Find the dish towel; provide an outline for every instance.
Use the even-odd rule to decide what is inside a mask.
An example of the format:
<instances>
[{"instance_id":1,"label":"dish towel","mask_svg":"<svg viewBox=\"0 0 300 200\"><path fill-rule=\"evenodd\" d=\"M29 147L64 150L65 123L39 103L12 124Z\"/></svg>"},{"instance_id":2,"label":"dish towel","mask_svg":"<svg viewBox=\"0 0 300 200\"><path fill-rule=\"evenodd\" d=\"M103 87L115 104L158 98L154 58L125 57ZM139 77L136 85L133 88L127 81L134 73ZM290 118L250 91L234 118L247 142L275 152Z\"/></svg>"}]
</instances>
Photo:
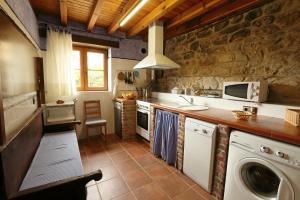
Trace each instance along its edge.
<instances>
[{"instance_id":1,"label":"dish towel","mask_svg":"<svg viewBox=\"0 0 300 200\"><path fill-rule=\"evenodd\" d=\"M160 110L156 110L156 117L154 135L153 151L154 155L159 156L164 160L170 165L174 165L176 161L177 146L178 128L178 115L170 112Z\"/></svg>"}]
</instances>

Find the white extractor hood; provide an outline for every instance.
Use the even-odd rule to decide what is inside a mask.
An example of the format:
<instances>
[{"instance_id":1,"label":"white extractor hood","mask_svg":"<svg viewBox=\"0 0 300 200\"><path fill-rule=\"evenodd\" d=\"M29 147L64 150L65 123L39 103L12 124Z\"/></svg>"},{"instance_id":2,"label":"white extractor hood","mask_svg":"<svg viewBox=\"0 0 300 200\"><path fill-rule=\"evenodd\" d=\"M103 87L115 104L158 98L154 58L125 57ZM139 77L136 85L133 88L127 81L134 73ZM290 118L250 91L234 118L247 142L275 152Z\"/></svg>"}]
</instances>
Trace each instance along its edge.
<instances>
[{"instance_id":1,"label":"white extractor hood","mask_svg":"<svg viewBox=\"0 0 300 200\"><path fill-rule=\"evenodd\" d=\"M180 66L176 63L164 55L163 54L163 30L163 22L161 21L156 21L149 25L148 32L148 56L146 57L136 65L135 64L134 69L171 69L180 68Z\"/></svg>"}]
</instances>

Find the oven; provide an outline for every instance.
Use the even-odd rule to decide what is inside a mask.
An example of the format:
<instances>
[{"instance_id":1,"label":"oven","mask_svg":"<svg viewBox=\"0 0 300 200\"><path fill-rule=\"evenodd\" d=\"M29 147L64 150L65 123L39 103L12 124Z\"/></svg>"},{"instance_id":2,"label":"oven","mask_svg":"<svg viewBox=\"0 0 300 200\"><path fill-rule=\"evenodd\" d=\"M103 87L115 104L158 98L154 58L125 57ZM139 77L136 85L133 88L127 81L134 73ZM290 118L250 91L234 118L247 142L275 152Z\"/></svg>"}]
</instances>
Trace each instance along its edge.
<instances>
[{"instance_id":1,"label":"oven","mask_svg":"<svg viewBox=\"0 0 300 200\"><path fill-rule=\"evenodd\" d=\"M149 141L150 125L150 103L142 101L137 101L137 105L136 128L136 133L138 134L148 141Z\"/></svg>"}]
</instances>

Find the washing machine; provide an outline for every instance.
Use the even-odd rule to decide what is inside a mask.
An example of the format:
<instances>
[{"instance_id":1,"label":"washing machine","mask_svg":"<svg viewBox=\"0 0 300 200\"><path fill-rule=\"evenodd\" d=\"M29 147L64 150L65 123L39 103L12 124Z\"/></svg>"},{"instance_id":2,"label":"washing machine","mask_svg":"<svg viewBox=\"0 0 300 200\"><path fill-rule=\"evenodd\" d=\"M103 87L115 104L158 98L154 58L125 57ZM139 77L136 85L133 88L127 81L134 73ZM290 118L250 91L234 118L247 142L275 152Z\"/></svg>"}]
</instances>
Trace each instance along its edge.
<instances>
[{"instance_id":1,"label":"washing machine","mask_svg":"<svg viewBox=\"0 0 300 200\"><path fill-rule=\"evenodd\" d=\"M230 141L224 196L224 200L300 200L300 147L268 139L251 134L238 131L233 131L230 137Z\"/></svg>"}]
</instances>

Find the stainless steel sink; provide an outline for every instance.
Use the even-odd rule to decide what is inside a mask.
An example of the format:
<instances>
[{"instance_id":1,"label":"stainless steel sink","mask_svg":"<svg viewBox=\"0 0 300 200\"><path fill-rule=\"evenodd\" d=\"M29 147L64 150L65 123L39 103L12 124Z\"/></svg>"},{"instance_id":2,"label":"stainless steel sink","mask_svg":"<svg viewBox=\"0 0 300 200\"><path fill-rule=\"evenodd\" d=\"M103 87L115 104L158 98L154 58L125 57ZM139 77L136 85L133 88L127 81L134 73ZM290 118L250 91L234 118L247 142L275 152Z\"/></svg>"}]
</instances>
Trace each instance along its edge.
<instances>
[{"instance_id":1,"label":"stainless steel sink","mask_svg":"<svg viewBox=\"0 0 300 200\"><path fill-rule=\"evenodd\" d=\"M188 111L194 111L207 110L208 108L208 107L200 105L187 105L185 106L181 106L177 108L180 109Z\"/></svg>"},{"instance_id":2,"label":"stainless steel sink","mask_svg":"<svg viewBox=\"0 0 300 200\"><path fill-rule=\"evenodd\" d=\"M192 104L193 105L187 104L180 104L173 102L169 102L165 103L161 103L161 105L167 106L167 107L179 109L187 111L207 110L208 108L208 107L200 105Z\"/></svg>"}]
</instances>

